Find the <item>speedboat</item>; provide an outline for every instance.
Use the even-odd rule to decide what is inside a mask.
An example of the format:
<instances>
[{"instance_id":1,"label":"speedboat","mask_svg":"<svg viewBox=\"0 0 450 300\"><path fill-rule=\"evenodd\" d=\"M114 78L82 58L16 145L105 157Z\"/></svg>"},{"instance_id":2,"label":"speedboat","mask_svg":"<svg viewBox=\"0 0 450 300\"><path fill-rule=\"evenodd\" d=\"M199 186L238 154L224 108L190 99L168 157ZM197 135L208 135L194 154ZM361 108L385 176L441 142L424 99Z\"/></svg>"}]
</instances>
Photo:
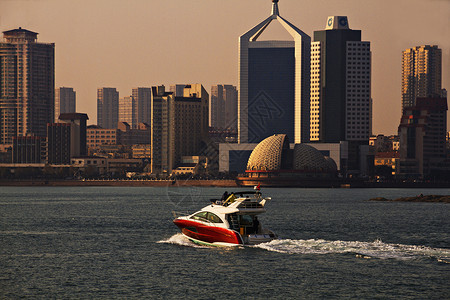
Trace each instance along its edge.
<instances>
[{"instance_id":1,"label":"speedboat","mask_svg":"<svg viewBox=\"0 0 450 300\"><path fill-rule=\"evenodd\" d=\"M258 215L266 212L265 205L271 198L263 198L259 189L255 187L256 191L249 191L234 193L221 198L222 200L211 199L211 204L192 214L183 216L179 216L174 212L175 218L173 222L178 226L184 236L194 243L203 245L214 246L227 246L252 245L270 241L277 238L276 234L270 230L262 226L257 217Z\"/></svg>"}]
</instances>

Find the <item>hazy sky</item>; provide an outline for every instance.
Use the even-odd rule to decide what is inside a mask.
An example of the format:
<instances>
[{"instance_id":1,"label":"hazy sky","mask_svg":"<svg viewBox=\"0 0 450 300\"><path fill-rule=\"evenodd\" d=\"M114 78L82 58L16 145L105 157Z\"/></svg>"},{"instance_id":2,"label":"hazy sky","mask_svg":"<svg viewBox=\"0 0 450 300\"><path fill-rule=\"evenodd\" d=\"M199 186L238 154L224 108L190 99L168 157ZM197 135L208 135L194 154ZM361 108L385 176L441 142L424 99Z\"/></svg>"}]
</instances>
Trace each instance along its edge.
<instances>
[{"instance_id":1,"label":"hazy sky","mask_svg":"<svg viewBox=\"0 0 450 300\"><path fill-rule=\"evenodd\" d=\"M180 83L202 83L209 92L211 85L219 83L237 85L238 47L238 37L243 33L270 15L271 0L36 0L0 0L0 31L21 27L39 33L38 41L56 43L56 87L65 86L74 88L77 93L77 111L88 113L91 125L96 123L96 88L101 87L117 87L121 97L130 96L132 87ZM348 16L350 28L362 30L362 39L371 42L372 63L373 133L396 134L401 114L401 53L404 49L423 44L437 44L443 51L443 87L450 91L450 0L279 0L280 15L311 36L315 30L324 30L327 16L336 15ZM260 39L272 39L280 33L282 39L289 38L276 23Z\"/></svg>"}]
</instances>

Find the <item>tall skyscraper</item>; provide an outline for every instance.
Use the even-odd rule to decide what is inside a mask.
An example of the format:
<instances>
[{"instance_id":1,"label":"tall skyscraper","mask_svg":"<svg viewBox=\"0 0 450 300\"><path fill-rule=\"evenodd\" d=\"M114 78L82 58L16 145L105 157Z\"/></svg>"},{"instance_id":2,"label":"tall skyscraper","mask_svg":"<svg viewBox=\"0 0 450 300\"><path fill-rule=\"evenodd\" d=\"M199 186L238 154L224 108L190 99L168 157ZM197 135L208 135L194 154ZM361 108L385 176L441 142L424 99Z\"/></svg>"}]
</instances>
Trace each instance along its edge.
<instances>
[{"instance_id":1,"label":"tall skyscraper","mask_svg":"<svg viewBox=\"0 0 450 300\"><path fill-rule=\"evenodd\" d=\"M371 132L371 59L370 42L361 41L361 31L349 29L347 17L343 16L330 16L327 21L326 30L314 31L314 41L311 45L311 126L310 137L312 142L335 143L342 141L360 141L367 145Z\"/></svg>"},{"instance_id":2,"label":"tall skyscraper","mask_svg":"<svg viewBox=\"0 0 450 300\"><path fill-rule=\"evenodd\" d=\"M416 105L416 97L442 97L441 83L442 73L442 50L435 45L434 46L426 45L411 48L403 51L402 56L402 109Z\"/></svg>"},{"instance_id":3,"label":"tall skyscraper","mask_svg":"<svg viewBox=\"0 0 450 300\"><path fill-rule=\"evenodd\" d=\"M124 122L128 123L131 128L136 128L137 124L137 102L134 97L130 96L132 97L124 97L119 99L119 122Z\"/></svg>"},{"instance_id":4,"label":"tall skyscraper","mask_svg":"<svg viewBox=\"0 0 450 300\"><path fill-rule=\"evenodd\" d=\"M136 102L137 110L137 123L145 123L149 125L150 125L151 119L151 88L143 87L139 87L137 88L133 88L132 91L132 96Z\"/></svg>"},{"instance_id":5,"label":"tall skyscraper","mask_svg":"<svg viewBox=\"0 0 450 300\"><path fill-rule=\"evenodd\" d=\"M76 92L72 89L74 88L64 87L60 87L55 90L55 122L58 122L60 114L67 113L75 113L76 111Z\"/></svg>"},{"instance_id":6,"label":"tall skyscraper","mask_svg":"<svg viewBox=\"0 0 450 300\"><path fill-rule=\"evenodd\" d=\"M117 126L119 115L119 94L115 88L109 88L103 87L105 88L99 88L97 92L97 122L100 127L105 128L117 128Z\"/></svg>"},{"instance_id":7,"label":"tall skyscraper","mask_svg":"<svg viewBox=\"0 0 450 300\"><path fill-rule=\"evenodd\" d=\"M297 143L309 141L310 105L310 50L311 38L279 15L278 0L273 0L272 14L265 20L239 37L239 73L238 128L238 143L259 142L271 135L280 133L287 134L290 140ZM277 20L287 31L292 37L294 41L256 41L273 20Z\"/></svg>"},{"instance_id":8,"label":"tall skyscraper","mask_svg":"<svg viewBox=\"0 0 450 300\"><path fill-rule=\"evenodd\" d=\"M210 121L210 126L215 128L224 129L237 129L237 103L238 95L236 87L232 85L215 85L211 87L210 106L209 105L210 111L209 115Z\"/></svg>"},{"instance_id":9,"label":"tall skyscraper","mask_svg":"<svg viewBox=\"0 0 450 300\"><path fill-rule=\"evenodd\" d=\"M14 136L25 136L31 134L36 136L45 137L47 132L47 123L54 122L54 95L55 91L54 80L54 53L55 45L51 43L37 43L37 33L20 28L3 32L3 42L0 42L0 144L12 144Z\"/></svg>"}]
</instances>

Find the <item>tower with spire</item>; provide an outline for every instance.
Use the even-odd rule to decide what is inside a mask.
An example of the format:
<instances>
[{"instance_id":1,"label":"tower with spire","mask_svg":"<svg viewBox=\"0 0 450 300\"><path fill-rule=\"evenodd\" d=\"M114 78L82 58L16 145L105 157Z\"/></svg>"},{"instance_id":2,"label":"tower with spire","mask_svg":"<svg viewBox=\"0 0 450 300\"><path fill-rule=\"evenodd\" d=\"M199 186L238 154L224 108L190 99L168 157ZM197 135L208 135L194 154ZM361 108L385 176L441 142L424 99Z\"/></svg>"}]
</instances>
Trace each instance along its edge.
<instances>
[{"instance_id":1,"label":"tower with spire","mask_svg":"<svg viewBox=\"0 0 450 300\"><path fill-rule=\"evenodd\" d=\"M280 16L278 0L272 0L272 8L271 15L263 21L239 37L239 72L238 127L239 143L259 142L269 136L278 133L287 134L290 140L299 143L309 141L310 121L310 48L311 38L302 31ZM274 20L278 21L294 40L288 41L273 40L267 41L257 40L270 24Z\"/></svg>"}]
</instances>

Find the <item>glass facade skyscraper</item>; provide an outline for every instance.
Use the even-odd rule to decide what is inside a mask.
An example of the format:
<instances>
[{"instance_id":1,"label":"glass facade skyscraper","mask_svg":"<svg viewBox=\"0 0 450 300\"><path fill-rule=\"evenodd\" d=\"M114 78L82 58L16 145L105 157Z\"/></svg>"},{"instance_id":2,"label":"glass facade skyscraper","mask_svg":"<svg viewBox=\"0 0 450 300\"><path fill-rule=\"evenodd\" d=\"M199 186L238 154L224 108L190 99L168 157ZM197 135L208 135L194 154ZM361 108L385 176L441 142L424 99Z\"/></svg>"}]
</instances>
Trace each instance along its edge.
<instances>
[{"instance_id":1,"label":"glass facade skyscraper","mask_svg":"<svg viewBox=\"0 0 450 300\"><path fill-rule=\"evenodd\" d=\"M310 85L310 46L311 40L309 36L280 16L277 0L273 0L272 13L268 18L241 36L239 40L239 74L238 125L238 143L259 142L273 134L287 134L290 140L297 143L309 141L310 117L309 105ZM277 20L292 37L293 41L257 41L259 37L273 20Z\"/></svg>"}]
</instances>

